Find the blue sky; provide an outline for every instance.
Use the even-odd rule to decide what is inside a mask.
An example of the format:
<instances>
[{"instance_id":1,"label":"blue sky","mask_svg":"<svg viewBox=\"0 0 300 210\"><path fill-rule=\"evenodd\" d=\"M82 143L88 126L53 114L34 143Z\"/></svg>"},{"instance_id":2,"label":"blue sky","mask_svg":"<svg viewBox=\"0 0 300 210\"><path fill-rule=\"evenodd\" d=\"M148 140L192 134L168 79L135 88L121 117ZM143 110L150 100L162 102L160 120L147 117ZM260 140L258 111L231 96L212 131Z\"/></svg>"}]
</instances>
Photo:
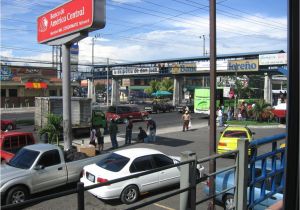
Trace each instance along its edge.
<instances>
[{"instance_id":1,"label":"blue sky","mask_svg":"<svg viewBox=\"0 0 300 210\"><path fill-rule=\"evenodd\" d=\"M121 62L144 61L157 59L199 56L203 56L203 39L199 37L204 35L206 40L206 51L209 51L209 28L208 0L107 0L106 17L106 28L90 33L89 37L79 42L80 49L79 56L80 63L91 63L92 37L96 35L100 36L95 43L95 63L102 64L108 57L114 62ZM287 50L287 2L280 0L218 0L217 7L217 54L238 53L271 50ZM36 20L38 16L67 1L61 0L1 0L1 56L12 58L18 58L51 61L51 47L36 43Z\"/></svg>"}]
</instances>

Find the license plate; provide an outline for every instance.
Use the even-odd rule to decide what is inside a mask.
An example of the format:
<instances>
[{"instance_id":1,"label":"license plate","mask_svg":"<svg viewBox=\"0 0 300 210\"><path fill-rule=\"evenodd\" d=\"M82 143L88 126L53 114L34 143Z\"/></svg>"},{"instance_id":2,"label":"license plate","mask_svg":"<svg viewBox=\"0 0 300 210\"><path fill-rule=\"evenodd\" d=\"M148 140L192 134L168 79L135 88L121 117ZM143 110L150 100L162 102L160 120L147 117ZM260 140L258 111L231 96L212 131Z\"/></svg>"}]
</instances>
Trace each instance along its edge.
<instances>
[{"instance_id":1,"label":"license plate","mask_svg":"<svg viewBox=\"0 0 300 210\"><path fill-rule=\"evenodd\" d=\"M95 176L89 173L87 175L87 179L92 182L95 182Z\"/></svg>"}]
</instances>

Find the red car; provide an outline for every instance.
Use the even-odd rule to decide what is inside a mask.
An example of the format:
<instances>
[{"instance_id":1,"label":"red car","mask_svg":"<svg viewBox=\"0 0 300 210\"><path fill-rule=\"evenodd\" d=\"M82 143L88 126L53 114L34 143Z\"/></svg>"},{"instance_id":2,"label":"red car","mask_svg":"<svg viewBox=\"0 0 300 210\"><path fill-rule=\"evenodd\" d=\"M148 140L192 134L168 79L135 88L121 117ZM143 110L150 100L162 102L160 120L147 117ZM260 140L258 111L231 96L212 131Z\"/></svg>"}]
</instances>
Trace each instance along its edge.
<instances>
[{"instance_id":1,"label":"red car","mask_svg":"<svg viewBox=\"0 0 300 210\"><path fill-rule=\"evenodd\" d=\"M280 118L285 118L286 116L286 103L280 103L282 104L277 104L279 105L275 106L272 112L274 113L275 117Z\"/></svg>"},{"instance_id":2,"label":"red car","mask_svg":"<svg viewBox=\"0 0 300 210\"><path fill-rule=\"evenodd\" d=\"M113 119L117 121L118 122L123 122L127 119L138 120L144 120L148 119L149 112L141 111L140 110L137 106L119 105L121 106L110 106L106 114L106 119L108 122L112 120Z\"/></svg>"},{"instance_id":3,"label":"red car","mask_svg":"<svg viewBox=\"0 0 300 210\"><path fill-rule=\"evenodd\" d=\"M3 163L7 162L23 147L28 145L35 144L35 140L31 132L22 132L8 131L6 132L0 131L0 149L1 163Z\"/></svg>"},{"instance_id":4,"label":"red car","mask_svg":"<svg viewBox=\"0 0 300 210\"><path fill-rule=\"evenodd\" d=\"M1 120L1 130L3 131L8 130L12 130L16 129L16 125L15 121L11 120Z\"/></svg>"}]
</instances>

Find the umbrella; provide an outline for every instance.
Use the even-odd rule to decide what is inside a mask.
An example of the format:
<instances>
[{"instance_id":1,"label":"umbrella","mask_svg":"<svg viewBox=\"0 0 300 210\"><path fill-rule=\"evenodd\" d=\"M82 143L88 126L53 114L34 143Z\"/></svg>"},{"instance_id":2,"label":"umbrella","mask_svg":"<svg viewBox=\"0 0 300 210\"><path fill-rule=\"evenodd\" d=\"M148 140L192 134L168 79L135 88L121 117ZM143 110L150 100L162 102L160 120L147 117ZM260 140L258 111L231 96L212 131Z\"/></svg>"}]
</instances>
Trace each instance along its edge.
<instances>
[{"instance_id":1,"label":"umbrella","mask_svg":"<svg viewBox=\"0 0 300 210\"><path fill-rule=\"evenodd\" d=\"M169 96L173 94L167 91L157 91L154 93L152 93L152 96L157 96L155 97L164 96Z\"/></svg>"}]
</instances>

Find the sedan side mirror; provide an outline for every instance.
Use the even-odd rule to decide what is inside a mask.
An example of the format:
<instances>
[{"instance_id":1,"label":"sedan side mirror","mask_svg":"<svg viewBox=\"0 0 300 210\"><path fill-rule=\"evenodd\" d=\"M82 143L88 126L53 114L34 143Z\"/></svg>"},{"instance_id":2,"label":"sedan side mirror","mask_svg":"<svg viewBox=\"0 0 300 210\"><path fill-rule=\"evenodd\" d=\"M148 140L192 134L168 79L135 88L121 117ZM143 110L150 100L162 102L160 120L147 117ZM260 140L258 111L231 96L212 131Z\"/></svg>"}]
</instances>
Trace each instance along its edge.
<instances>
[{"instance_id":1,"label":"sedan side mirror","mask_svg":"<svg viewBox=\"0 0 300 210\"><path fill-rule=\"evenodd\" d=\"M45 168L43 165L37 165L33 168L36 170L41 170Z\"/></svg>"}]
</instances>

